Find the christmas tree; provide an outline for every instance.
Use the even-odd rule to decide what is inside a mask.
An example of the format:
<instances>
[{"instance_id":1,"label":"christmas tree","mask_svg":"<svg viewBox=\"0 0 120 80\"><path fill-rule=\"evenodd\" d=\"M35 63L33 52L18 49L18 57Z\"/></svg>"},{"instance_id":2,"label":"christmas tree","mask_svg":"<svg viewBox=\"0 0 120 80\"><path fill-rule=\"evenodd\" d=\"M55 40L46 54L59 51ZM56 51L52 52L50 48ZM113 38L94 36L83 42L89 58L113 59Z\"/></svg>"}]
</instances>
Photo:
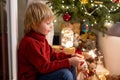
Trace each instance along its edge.
<instances>
[{"instance_id":1,"label":"christmas tree","mask_svg":"<svg viewBox=\"0 0 120 80\"><path fill-rule=\"evenodd\" d=\"M58 16L62 16L64 21L71 22L80 22L82 25L85 21L85 23L90 26L87 27L89 27L89 31L93 31L91 30L96 29L100 31L104 32L108 29L104 26L109 23L114 23L120 21L120 0L49 0L48 4L49 3L50 3L53 10L56 14Z\"/></svg>"}]
</instances>

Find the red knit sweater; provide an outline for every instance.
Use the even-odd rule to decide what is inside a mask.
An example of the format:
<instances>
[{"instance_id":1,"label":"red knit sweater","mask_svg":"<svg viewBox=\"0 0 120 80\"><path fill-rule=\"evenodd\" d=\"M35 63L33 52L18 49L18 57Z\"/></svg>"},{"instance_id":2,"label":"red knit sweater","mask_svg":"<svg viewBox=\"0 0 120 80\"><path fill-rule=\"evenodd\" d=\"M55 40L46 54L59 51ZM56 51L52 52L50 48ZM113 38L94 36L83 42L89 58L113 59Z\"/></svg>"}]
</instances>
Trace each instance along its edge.
<instances>
[{"instance_id":1,"label":"red knit sweater","mask_svg":"<svg viewBox=\"0 0 120 80\"><path fill-rule=\"evenodd\" d=\"M24 36L24 37L21 41L20 46L19 44L18 55L18 80L35 80L36 76L38 73L43 74L44 74L56 71L57 70L63 68L70 68L70 65L68 59L71 55L67 55L63 53L55 53L52 49L50 45L48 43L44 35L38 33L32 32L31 32Z\"/></svg>"}]
</instances>

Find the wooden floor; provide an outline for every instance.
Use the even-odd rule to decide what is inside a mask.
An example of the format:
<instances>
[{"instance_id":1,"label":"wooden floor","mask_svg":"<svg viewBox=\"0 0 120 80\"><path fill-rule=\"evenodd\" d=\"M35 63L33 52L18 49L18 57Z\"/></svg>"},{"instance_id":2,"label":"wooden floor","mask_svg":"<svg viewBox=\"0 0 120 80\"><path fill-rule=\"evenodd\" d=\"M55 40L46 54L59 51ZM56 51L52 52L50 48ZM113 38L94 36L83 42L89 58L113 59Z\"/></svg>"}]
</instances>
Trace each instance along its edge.
<instances>
[{"instance_id":1,"label":"wooden floor","mask_svg":"<svg viewBox=\"0 0 120 80\"><path fill-rule=\"evenodd\" d=\"M110 75L106 76L106 79L109 80L120 80L120 75L116 76L108 76Z\"/></svg>"}]
</instances>

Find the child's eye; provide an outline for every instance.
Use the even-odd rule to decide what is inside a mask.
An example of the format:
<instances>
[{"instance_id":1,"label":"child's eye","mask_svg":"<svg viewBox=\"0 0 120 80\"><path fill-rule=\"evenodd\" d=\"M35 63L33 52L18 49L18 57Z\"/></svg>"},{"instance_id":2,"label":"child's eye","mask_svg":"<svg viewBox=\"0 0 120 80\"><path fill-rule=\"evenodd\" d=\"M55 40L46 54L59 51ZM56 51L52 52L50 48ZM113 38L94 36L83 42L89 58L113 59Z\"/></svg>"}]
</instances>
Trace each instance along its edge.
<instances>
[{"instance_id":1,"label":"child's eye","mask_svg":"<svg viewBox=\"0 0 120 80\"><path fill-rule=\"evenodd\" d=\"M53 23L54 22L50 21L45 24L49 25Z\"/></svg>"},{"instance_id":2,"label":"child's eye","mask_svg":"<svg viewBox=\"0 0 120 80\"><path fill-rule=\"evenodd\" d=\"M50 22L47 22L47 24L50 24Z\"/></svg>"}]
</instances>

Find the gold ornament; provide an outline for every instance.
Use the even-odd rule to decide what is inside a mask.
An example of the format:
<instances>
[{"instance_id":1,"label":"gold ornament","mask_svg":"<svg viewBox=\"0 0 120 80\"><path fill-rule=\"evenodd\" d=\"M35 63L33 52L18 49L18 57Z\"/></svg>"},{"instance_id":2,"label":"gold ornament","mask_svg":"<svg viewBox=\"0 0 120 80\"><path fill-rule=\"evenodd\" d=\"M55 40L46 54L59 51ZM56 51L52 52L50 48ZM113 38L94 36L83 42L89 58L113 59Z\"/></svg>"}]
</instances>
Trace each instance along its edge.
<instances>
[{"instance_id":1,"label":"gold ornament","mask_svg":"<svg viewBox=\"0 0 120 80\"><path fill-rule=\"evenodd\" d=\"M105 75L102 74L100 75L97 76L101 79L99 80L106 80L106 79Z\"/></svg>"},{"instance_id":2,"label":"gold ornament","mask_svg":"<svg viewBox=\"0 0 120 80\"><path fill-rule=\"evenodd\" d=\"M103 4L103 2L101 1L94 1L95 4Z\"/></svg>"},{"instance_id":3,"label":"gold ornament","mask_svg":"<svg viewBox=\"0 0 120 80\"><path fill-rule=\"evenodd\" d=\"M81 3L82 4L87 4L88 2L88 0L82 0Z\"/></svg>"}]
</instances>

